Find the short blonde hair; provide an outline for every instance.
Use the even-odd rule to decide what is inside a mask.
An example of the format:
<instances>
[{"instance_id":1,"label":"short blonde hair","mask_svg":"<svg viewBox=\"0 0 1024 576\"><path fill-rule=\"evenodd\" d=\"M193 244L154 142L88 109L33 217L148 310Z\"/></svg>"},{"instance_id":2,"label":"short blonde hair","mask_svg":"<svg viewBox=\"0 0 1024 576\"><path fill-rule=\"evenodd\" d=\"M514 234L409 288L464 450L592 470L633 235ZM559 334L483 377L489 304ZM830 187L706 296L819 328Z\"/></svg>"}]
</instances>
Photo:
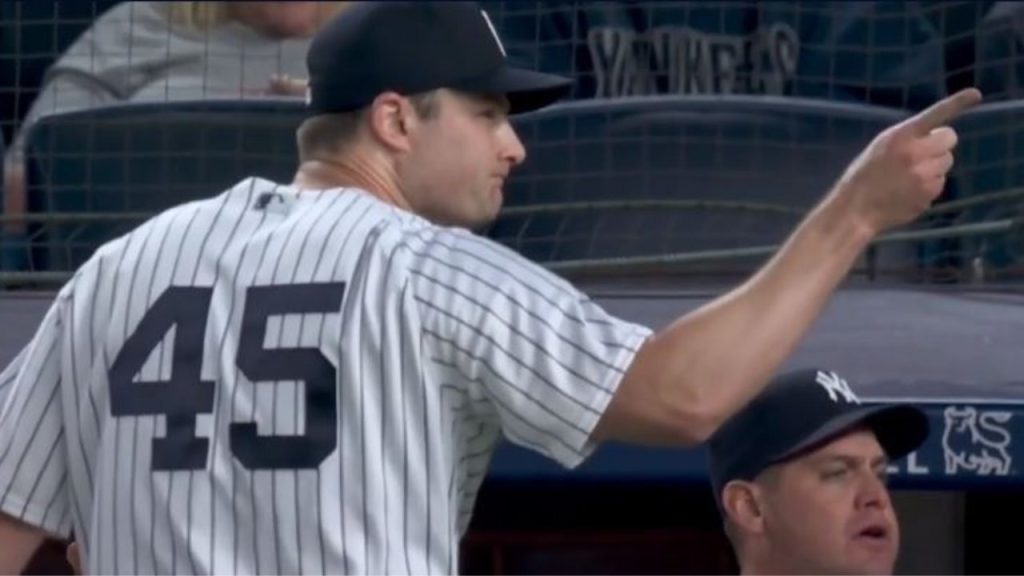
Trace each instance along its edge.
<instances>
[{"instance_id":1,"label":"short blonde hair","mask_svg":"<svg viewBox=\"0 0 1024 576\"><path fill-rule=\"evenodd\" d=\"M164 12L165 16L173 28L178 28L198 32L205 32L223 25L230 21L228 3L221 1L176 1L156 4Z\"/></svg>"},{"instance_id":2,"label":"short blonde hair","mask_svg":"<svg viewBox=\"0 0 1024 576\"><path fill-rule=\"evenodd\" d=\"M165 17L173 28L178 28L194 32L206 32L228 23L233 20L229 1L174 1L154 3L163 12ZM320 2L318 6L321 23L332 18L352 3L348 1Z\"/></svg>"},{"instance_id":3,"label":"short blonde hair","mask_svg":"<svg viewBox=\"0 0 1024 576\"><path fill-rule=\"evenodd\" d=\"M368 106L350 112L321 114L309 117L301 124L297 132L297 143L300 162L310 161L324 154L332 155L343 151L345 147L354 140L360 127L370 107ZM438 90L434 90L407 96L418 116L426 120L436 117L439 111L437 96Z\"/></svg>"}]
</instances>

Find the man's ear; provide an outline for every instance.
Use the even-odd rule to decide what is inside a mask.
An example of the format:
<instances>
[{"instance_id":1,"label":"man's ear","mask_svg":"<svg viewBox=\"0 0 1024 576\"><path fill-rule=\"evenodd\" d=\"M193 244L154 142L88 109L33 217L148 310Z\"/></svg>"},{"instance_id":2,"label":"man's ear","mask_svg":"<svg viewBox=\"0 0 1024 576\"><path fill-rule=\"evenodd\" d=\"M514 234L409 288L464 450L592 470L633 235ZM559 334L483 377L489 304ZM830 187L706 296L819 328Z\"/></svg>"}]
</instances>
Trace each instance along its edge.
<instances>
[{"instance_id":1,"label":"man's ear","mask_svg":"<svg viewBox=\"0 0 1024 576\"><path fill-rule=\"evenodd\" d=\"M385 92L378 95L371 104L368 111L368 128L378 142L386 148L397 151L407 151L411 148L410 131L415 128L416 117L414 109L408 99L394 92Z\"/></svg>"},{"instance_id":2,"label":"man's ear","mask_svg":"<svg viewBox=\"0 0 1024 576\"><path fill-rule=\"evenodd\" d=\"M742 531L747 533L760 534L764 529L763 505L761 489L755 483L741 480L734 480L725 485L722 491L722 505L725 513L731 522Z\"/></svg>"}]
</instances>

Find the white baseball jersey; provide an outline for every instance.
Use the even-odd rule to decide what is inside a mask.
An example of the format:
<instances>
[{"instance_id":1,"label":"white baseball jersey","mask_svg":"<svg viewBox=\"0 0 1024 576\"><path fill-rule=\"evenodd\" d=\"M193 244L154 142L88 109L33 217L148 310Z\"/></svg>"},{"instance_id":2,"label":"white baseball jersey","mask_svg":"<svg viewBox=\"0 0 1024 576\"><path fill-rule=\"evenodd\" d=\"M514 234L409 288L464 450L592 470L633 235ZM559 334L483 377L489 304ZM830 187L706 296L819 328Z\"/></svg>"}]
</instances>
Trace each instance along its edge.
<instances>
[{"instance_id":1,"label":"white baseball jersey","mask_svg":"<svg viewBox=\"0 0 1024 576\"><path fill-rule=\"evenodd\" d=\"M497 440L502 436L573 468L595 448L588 438L649 329L613 318L566 282L497 244L459 229L439 227L354 189L301 190L253 178L216 197L171 209L101 249L60 292L33 340L0 377L7 398L0 419L0 510L65 538L72 530L83 547L88 573L457 573L458 546Z\"/></svg>"}]
</instances>

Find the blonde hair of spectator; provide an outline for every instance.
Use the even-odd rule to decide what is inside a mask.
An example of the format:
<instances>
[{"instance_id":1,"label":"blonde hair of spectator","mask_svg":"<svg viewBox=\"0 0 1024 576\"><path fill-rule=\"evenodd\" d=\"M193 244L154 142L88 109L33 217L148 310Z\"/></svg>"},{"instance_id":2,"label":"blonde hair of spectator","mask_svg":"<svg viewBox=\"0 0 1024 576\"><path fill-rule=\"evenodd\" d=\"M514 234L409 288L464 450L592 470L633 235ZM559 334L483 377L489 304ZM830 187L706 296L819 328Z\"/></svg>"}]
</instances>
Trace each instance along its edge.
<instances>
[{"instance_id":1,"label":"blonde hair of spectator","mask_svg":"<svg viewBox=\"0 0 1024 576\"><path fill-rule=\"evenodd\" d=\"M237 11L245 8L248 2L210 1L199 1L189 2L173 1L155 3L156 6L163 10L168 21L173 28L179 28L200 33L209 31L237 20ZM346 1L318 2L320 24L328 20L352 2Z\"/></svg>"},{"instance_id":2,"label":"blonde hair of spectator","mask_svg":"<svg viewBox=\"0 0 1024 576\"><path fill-rule=\"evenodd\" d=\"M227 2L214 1L216 2L170 2L158 4L165 12L168 20L172 26L200 32L204 32L225 24L231 20Z\"/></svg>"}]
</instances>

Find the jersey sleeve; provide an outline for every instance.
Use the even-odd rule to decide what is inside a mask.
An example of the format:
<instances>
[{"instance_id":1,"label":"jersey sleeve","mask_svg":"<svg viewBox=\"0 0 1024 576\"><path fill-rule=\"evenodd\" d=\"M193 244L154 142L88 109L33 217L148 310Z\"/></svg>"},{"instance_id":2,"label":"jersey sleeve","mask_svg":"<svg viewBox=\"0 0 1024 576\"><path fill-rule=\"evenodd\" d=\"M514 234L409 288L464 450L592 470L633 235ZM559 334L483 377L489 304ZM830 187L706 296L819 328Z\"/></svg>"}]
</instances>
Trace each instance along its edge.
<instances>
[{"instance_id":1,"label":"jersey sleeve","mask_svg":"<svg viewBox=\"0 0 1024 576\"><path fill-rule=\"evenodd\" d=\"M13 387L13 383L15 382L29 350L29 346L25 346L18 354L15 358L13 358L0 374L0 414L2 412L10 391Z\"/></svg>"},{"instance_id":2,"label":"jersey sleeve","mask_svg":"<svg viewBox=\"0 0 1024 576\"><path fill-rule=\"evenodd\" d=\"M71 526L67 492L65 488L67 467L60 391L62 322L62 300L58 299L48 312L33 339L0 376L1 393L6 395L0 415L0 511L49 533L64 537L70 536Z\"/></svg>"},{"instance_id":3,"label":"jersey sleeve","mask_svg":"<svg viewBox=\"0 0 1024 576\"><path fill-rule=\"evenodd\" d=\"M596 448L589 438L650 329L612 316L563 279L497 243L459 231L438 229L423 231L411 245L413 254L409 286L421 318L426 362L460 381L473 395L488 398L497 412L505 436L515 443L545 455L570 468L582 462Z\"/></svg>"}]
</instances>

